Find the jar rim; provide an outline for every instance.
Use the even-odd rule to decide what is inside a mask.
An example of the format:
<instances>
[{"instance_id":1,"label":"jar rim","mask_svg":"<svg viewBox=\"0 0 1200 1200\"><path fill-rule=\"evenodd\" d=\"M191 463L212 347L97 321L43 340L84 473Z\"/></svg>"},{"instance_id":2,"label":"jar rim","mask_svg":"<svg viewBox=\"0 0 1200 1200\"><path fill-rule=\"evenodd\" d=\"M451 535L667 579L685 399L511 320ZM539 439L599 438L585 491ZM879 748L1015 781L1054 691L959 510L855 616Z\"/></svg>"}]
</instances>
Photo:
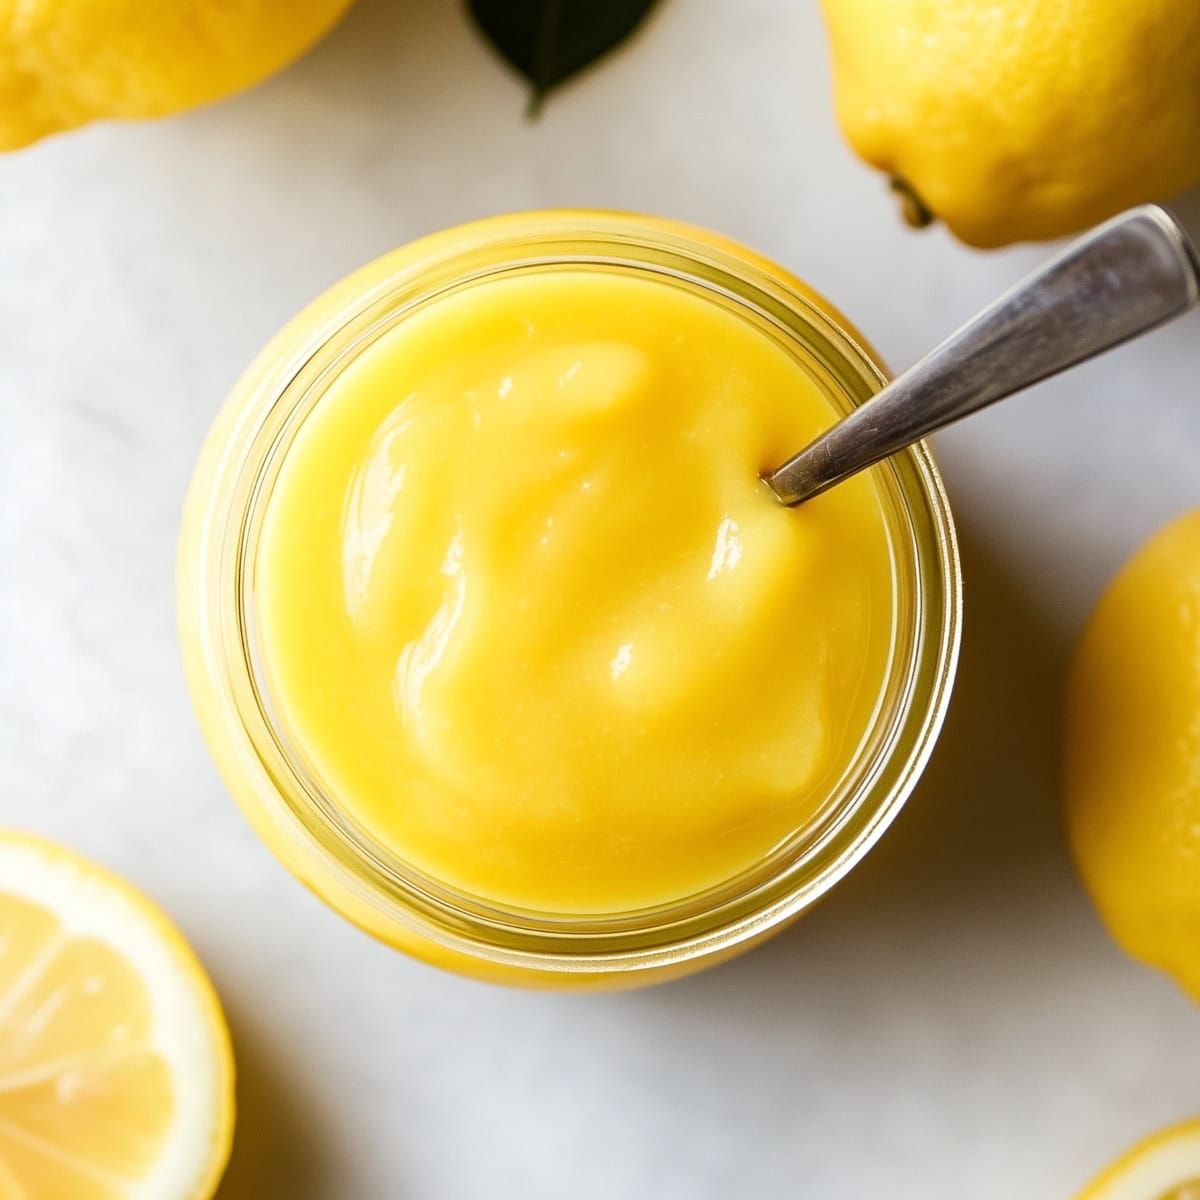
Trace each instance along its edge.
<instances>
[{"instance_id":1,"label":"jar rim","mask_svg":"<svg viewBox=\"0 0 1200 1200\"><path fill-rule=\"evenodd\" d=\"M505 966L555 973L622 973L705 958L761 937L813 904L863 857L901 808L924 768L943 721L956 666L961 618L961 580L954 528L945 492L927 445L915 446L878 468L906 523L912 586L911 640L888 727L876 732L875 758L860 771L853 804L843 804L803 852L796 846L750 887L736 880L676 904L625 914L582 916L526 913L493 905L422 877L355 827L322 788L272 714L254 623L255 530L290 439L336 373L371 342L419 306L498 273L568 267L646 270L720 295L793 340L821 365L847 410L880 388L886 377L863 341L829 304L776 265L718 235L662 219L575 210L506 215L435 234L371 263L310 306L267 348L226 407L223 452L198 490L203 532L188 583L202 598L199 626L206 687L224 713L225 736L236 738L242 770L283 835L310 841L305 852L383 917L451 951ZM321 893L321 870L311 870L312 885Z\"/></svg>"}]
</instances>

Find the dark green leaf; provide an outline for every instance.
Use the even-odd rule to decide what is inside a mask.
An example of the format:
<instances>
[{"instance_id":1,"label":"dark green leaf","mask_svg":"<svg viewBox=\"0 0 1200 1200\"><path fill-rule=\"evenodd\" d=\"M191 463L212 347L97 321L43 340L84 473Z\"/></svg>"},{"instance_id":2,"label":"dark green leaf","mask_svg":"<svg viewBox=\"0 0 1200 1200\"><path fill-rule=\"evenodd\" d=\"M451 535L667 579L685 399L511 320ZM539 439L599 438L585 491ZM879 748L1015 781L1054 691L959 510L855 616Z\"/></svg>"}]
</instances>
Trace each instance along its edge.
<instances>
[{"instance_id":1,"label":"dark green leaf","mask_svg":"<svg viewBox=\"0 0 1200 1200\"><path fill-rule=\"evenodd\" d=\"M504 58L531 83L530 112L535 114L547 92L619 45L639 26L658 0L467 0L468 8L478 26Z\"/></svg>"}]
</instances>

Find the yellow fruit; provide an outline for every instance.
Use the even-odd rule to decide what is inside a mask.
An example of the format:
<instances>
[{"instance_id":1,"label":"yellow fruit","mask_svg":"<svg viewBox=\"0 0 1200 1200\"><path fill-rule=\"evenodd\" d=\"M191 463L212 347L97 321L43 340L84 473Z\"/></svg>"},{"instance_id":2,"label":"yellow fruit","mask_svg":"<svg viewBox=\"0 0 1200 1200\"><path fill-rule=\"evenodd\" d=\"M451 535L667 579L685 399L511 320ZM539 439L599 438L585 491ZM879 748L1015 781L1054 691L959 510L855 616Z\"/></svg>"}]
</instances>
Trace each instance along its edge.
<instances>
[{"instance_id":1,"label":"yellow fruit","mask_svg":"<svg viewBox=\"0 0 1200 1200\"><path fill-rule=\"evenodd\" d=\"M1058 236L1089 226L1137 202L1168 198L1200 180L1200 3L1191 0L1011 0L822 0L831 40L837 115L848 141L867 162L891 175L905 193L910 218L939 217L964 241L982 247Z\"/></svg>"},{"instance_id":2,"label":"yellow fruit","mask_svg":"<svg viewBox=\"0 0 1200 1200\"><path fill-rule=\"evenodd\" d=\"M1136 1145L1108 1167L1080 1194L1077 1200L1200 1200L1200 1119L1195 1119L1156 1133Z\"/></svg>"},{"instance_id":3,"label":"yellow fruit","mask_svg":"<svg viewBox=\"0 0 1200 1200\"><path fill-rule=\"evenodd\" d=\"M0 1200L205 1200L213 1194L227 1160L233 1128L233 1069L228 1032L214 991L189 946L161 912L124 882L52 844L0 831Z\"/></svg>"},{"instance_id":4,"label":"yellow fruit","mask_svg":"<svg viewBox=\"0 0 1200 1200\"><path fill-rule=\"evenodd\" d=\"M0 151L20 147L49 134L105 117L136 118L159 116L217 99L257 82L294 60L332 26L352 0L0 0Z\"/></svg>"},{"instance_id":5,"label":"yellow fruit","mask_svg":"<svg viewBox=\"0 0 1200 1200\"><path fill-rule=\"evenodd\" d=\"M1114 938L1128 953L1171 974L1192 997L1200 1001L1200 508L1175 520L1146 543L1118 574L1101 599L1079 643L1070 672L1066 696L1064 772L1066 821L1071 848L1083 881Z\"/></svg>"}]
</instances>

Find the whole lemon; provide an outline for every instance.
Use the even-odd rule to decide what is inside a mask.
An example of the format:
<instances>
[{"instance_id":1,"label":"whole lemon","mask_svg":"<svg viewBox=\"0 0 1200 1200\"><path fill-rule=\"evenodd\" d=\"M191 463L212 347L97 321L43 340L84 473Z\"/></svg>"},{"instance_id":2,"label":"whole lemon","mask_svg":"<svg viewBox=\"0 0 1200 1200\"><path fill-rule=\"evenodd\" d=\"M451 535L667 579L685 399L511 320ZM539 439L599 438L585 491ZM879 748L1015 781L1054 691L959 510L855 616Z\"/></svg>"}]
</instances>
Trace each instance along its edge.
<instances>
[{"instance_id":1,"label":"whole lemon","mask_svg":"<svg viewBox=\"0 0 1200 1200\"><path fill-rule=\"evenodd\" d=\"M348 7L351 0L0 0L0 151L22 147L46 135L105 117L138 118L167 114L222 97L257 82L293 60L325 33Z\"/></svg>"},{"instance_id":2,"label":"whole lemon","mask_svg":"<svg viewBox=\"0 0 1200 1200\"><path fill-rule=\"evenodd\" d=\"M1065 715L1065 807L1069 842L1081 877L1113 937L1128 953L1171 974L1193 998L1200 1000L1200 508L1177 519L1147 542L1118 574L1101 599L1077 647L1068 680Z\"/></svg>"},{"instance_id":3,"label":"whole lemon","mask_svg":"<svg viewBox=\"0 0 1200 1200\"><path fill-rule=\"evenodd\" d=\"M836 110L844 134L863 159L892 176L916 224L938 217L962 240L981 247L1058 236L1089 226L1133 204L1169 197L1200 181L1200 4L1195 0L1019 0L822 0L832 48Z\"/></svg>"}]
</instances>

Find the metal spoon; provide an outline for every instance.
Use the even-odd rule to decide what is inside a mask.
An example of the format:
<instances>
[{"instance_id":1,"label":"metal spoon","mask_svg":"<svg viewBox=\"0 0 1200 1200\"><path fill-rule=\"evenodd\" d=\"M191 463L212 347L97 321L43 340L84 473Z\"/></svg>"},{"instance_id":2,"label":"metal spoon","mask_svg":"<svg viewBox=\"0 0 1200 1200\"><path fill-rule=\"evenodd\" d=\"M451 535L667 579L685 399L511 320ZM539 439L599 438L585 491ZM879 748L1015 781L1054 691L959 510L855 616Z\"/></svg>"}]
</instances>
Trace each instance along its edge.
<instances>
[{"instance_id":1,"label":"metal spoon","mask_svg":"<svg viewBox=\"0 0 1200 1200\"><path fill-rule=\"evenodd\" d=\"M765 478L782 503L792 506L812 497L946 425L1115 346L1185 312L1200 299L1200 260L1179 224L1161 207L1149 205L1130 210L1094 229L1007 292L947 340Z\"/></svg>"}]
</instances>

